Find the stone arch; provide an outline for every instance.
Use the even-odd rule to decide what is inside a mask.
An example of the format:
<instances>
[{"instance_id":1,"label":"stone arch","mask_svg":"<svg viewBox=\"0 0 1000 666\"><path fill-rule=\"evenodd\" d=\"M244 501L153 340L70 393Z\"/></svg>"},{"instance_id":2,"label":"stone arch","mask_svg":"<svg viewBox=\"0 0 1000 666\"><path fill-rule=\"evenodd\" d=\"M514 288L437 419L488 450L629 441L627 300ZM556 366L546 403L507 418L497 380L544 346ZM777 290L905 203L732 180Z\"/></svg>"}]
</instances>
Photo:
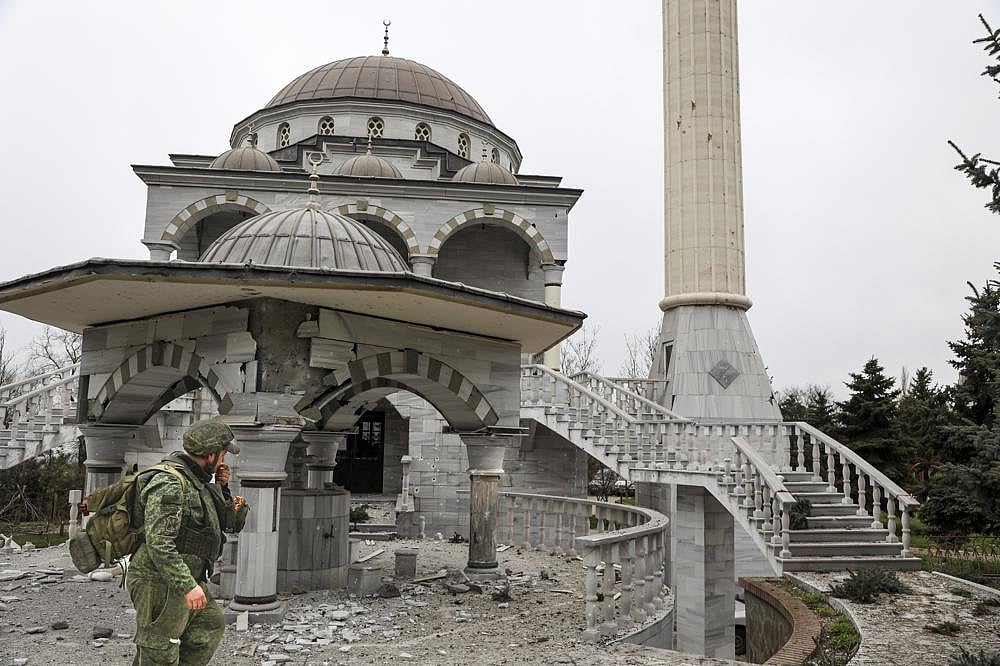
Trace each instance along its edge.
<instances>
[{"instance_id":1,"label":"stone arch","mask_svg":"<svg viewBox=\"0 0 1000 666\"><path fill-rule=\"evenodd\" d=\"M221 405L233 390L222 377L216 374L210 363L192 351L170 342L155 342L133 353L110 375L91 404L90 414L99 422L130 424L141 424L171 400L201 386L209 389L216 401Z\"/></svg>"},{"instance_id":2,"label":"stone arch","mask_svg":"<svg viewBox=\"0 0 1000 666\"><path fill-rule=\"evenodd\" d=\"M417 394L434 406L454 429L471 431L494 425L499 421L499 416L487 399L474 384L457 369L430 356L414 350L404 350L376 354L349 362L345 367L329 373L322 382L329 388L302 399L296 407L303 416L316 421L318 427L331 430L340 430L350 428L360 417L366 403L397 391L404 390Z\"/></svg>"},{"instance_id":3,"label":"stone arch","mask_svg":"<svg viewBox=\"0 0 1000 666\"><path fill-rule=\"evenodd\" d=\"M400 236L410 255L419 254L419 245L416 240L416 235L403 219L398 215L382 207L362 203L343 204L336 209L337 213L353 218L360 218L367 217L379 220L395 230Z\"/></svg>"},{"instance_id":4,"label":"stone arch","mask_svg":"<svg viewBox=\"0 0 1000 666\"><path fill-rule=\"evenodd\" d=\"M240 210L260 214L271 212L270 208L253 198L231 191L225 193L207 197L191 204L177 213L164 229L161 237L162 241L175 243L189 231L202 219L216 212L227 210Z\"/></svg>"},{"instance_id":5,"label":"stone arch","mask_svg":"<svg viewBox=\"0 0 1000 666\"><path fill-rule=\"evenodd\" d=\"M555 260L551 249L539 230L529 222L519 215L511 211L497 208L477 208L457 215L444 223L434 235L427 249L427 254L436 256L444 242L458 230L470 224L477 223L489 223L511 229L529 244L540 255L542 264L554 264Z\"/></svg>"}]
</instances>

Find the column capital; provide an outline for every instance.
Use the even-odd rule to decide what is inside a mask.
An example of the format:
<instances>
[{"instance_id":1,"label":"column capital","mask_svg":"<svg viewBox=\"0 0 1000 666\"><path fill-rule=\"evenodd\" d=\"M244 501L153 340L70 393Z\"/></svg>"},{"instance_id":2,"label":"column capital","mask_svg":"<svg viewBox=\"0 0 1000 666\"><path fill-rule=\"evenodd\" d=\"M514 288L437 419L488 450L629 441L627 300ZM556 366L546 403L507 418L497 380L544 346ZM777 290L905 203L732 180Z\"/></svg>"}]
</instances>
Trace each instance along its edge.
<instances>
[{"instance_id":1,"label":"column capital","mask_svg":"<svg viewBox=\"0 0 1000 666\"><path fill-rule=\"evenodd\" d=\"M432 270L438 255L422 254L411 254L409 260L414 273L418 275L430 277L432 274Z\"/></svg>"},{"instance_id":2,"label":"column capital","mask_svg":"<svg viewBox=\"0 0 1000 666\"><path fill-rule=\"evenodd\" d=\"M290 444L300 434L301 426L281 425L267 425L243 423L230 423L241 452L237 457L237 474L241 481L262 481L279 483L286 478L285 465Z\"/></svg>"},{"instance_id":3,"label":"column capital","mask_svg":"<svg viewBox=\"0 0 1000 666\"><path fill-rule=\"evenodd\" d=\"M312 460L306 465L311 469L318 469L332 470L336 465L336 457L341 445L346 443L347 432L304 430L300 433L302 438L307 444L307 454Z\"/></svg>"},{"instance_id":4,"label":"column capital","mask_svg":"<svg viewBox=\"0 0 1000 666\"><path fill-rule=\"evenodd\" d=\"M507 434L474 433L460 434L461 440L466 446L470 475L503 475L503 459L506 448L514 442L516 435Z\"/></svg>"},{"instance_id":5,"label":"column capital","mask_svg":"<svg viewBox=\"0 0 1000 666\"><path fill-rule=\"evenodd\" d=\"M100 467L112 468L124 466L126 447L139 439L140 425L87 423L77 426L85 438L86 454L84 465L89 468Z\"/></svg>"},{"instance_id":6,"label":"column capital","mask_svg":"<svg viewBox=\"0 0 1000 666\"><path fill-rule=\"evenodd\" d=\"M150 256L150 260L157 261L169 261L171 256L179 247L176 243L169 241L141 241L149 250Z\"/></svg>"},{"instance_id":7,"label":"column capital","mask_svg":"<svg viewBox=\"0 0 1000 666\"><path fill-rule=\"evenodd\" d=\"M541 268L543 272L544 285L547 286L561 285L565 266L560 264L542 264Z\"/></svg>"}]
</instances>

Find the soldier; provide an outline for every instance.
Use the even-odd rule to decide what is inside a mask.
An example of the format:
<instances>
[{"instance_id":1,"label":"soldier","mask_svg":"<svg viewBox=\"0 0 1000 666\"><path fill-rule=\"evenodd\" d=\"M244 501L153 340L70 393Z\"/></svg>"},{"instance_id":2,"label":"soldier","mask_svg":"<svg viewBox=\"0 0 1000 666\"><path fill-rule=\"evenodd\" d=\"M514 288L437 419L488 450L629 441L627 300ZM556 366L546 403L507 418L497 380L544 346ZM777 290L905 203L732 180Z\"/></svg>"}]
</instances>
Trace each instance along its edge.
<instances>
[{"instance_id":1,"label":"soldier","mask_svg":"<svg viewBox=\"0 0 1000 666\"><path fill-rule=\"evenodd\" d=\"M192 425L183 436L183 452L173 454L162 461L178 470L182 478L165 471L141 475L136 483L136 517L144 521L145 541L132 558L126 578L128 590L136 610L137 631L135 638L137 653L133 665L162 664L192 666L208 664L222 638L225 624L222 611L210 595L206 585L225 539L222 531L237 532L242 529L249 508L240 497L232 498L228 488L230 469L223 461L227 452L239 453L231 429L222 422L203 420ZM209 483L214 473L217 483Z\"/></svg>"}]
</instances>

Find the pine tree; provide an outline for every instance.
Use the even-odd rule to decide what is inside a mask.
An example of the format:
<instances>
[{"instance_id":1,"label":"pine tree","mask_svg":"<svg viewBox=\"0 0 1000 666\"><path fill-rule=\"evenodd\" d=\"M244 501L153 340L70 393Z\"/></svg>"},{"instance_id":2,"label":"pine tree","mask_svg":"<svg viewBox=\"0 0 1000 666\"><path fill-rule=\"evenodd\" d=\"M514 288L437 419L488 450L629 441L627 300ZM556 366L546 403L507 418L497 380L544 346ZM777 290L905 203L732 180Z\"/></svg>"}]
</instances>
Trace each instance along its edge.
<instances>
[{"instance_id":1,"label":"pine tree","mask_svg":"<svg viewBox=\"0 0 1000 666\"><path fill-rule=\"evenodd\" d=\"M965 340L948 343L956 358L949 363L959 371L960 378L954 396L956 412L978 425L992 426L995 420L996 403L1000 393L1000 282L991 278L981 291L968 283L974 294L965 298L970 303L970 311L962 317L965 325ZM1000 271L1000 262L994 265Z\"/></svg>"},{"instance_id":2,"label":"pine tree","mask_svg":"<svg viewBox=\"0 0 1000 666\"><path fill-rule=\"evenodd\" d=\"M804 391L798 387L791 387L784 390L779 393L780 398L778 404L783 420L790 422L806 420L806 407L804 401Z\"/></svg>"},{"instance_id":3,"label":"pine tree","mask_svg":"<svg viewBox=\"0 0 1000 666\"><path fill-rule=\"evenodd\" d=\"M1000 213L1000 162L984 158L978 153L968 157L953 141L949 143L960 156L962 161L954 168L965 174L976 188L991 190L991 199L986 205L987 209L995 213ZM1000 29L993 30L980 13L979 18L986 30L987 36L972 41L976 44L982 44L988 56L996 60L996 64L988 65L981 74L990 78L1000 86Z\"/></svg>"},{"instance_id":4,"label":"pine tree","mask_svg":"<svg viewBox=\"0 0 1000 666\"><path fill-rule=\"evenodd\" d=\"M921 367L913 376L906 394L899 399L894 431L902 447L912 462L925 461L942 461L944 452L943 442L949 438L948 426L958 425L958 420L949 408L947 391L933 383L933 374L927 367Z\"/></svg>"},{"instance_id":5,"label":"pine tree","mask_svg":"<svg viewBox=\"0 0 1000 666\"><path fill-rule=\"evenodd\" d=\"M847 401L837 403L840 410L840 434L843 441L878 469L897 481L902 481L910 463L893 434L893 427L896 419L898 390L894 388L895 380L885 375L885 370L873 356L864 366L860 373L850 373L851 380L845 384L852 393Z\"/></svg>"},{"instance_id":6,"label":"pine tree","mask_svg":"<svg viewBox=\"0 0 1000 666\"><path fill-rule=\"evenodd\" d=\"M805 420L818 429L831 436L836 437L840 434L837 422L837 409L828 387L813 386L809 387L807 394Z\"/></svg>"}]
</instances>

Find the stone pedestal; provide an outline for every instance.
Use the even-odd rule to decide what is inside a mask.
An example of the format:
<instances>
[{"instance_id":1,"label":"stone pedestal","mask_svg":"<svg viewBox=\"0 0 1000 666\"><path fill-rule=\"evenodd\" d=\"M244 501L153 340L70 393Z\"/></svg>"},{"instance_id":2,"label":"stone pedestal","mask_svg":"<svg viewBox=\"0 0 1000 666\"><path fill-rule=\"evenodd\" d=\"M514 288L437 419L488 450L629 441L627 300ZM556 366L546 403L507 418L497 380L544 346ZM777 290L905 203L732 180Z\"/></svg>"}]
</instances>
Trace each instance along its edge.
<instances>
[{"instance_id":1,"label":"stone pedestal","mask_svg":"<svg viewBox=\"0 0 1000 666\"><path fill-rule=\"evenodd\" d=\"M395 555L395 576L402 578L413 578L416 574L416 565L418 553L418 549L412 548L401 548L396 550Z\"/></svg>"},{"instance_id":2,"label":"stone pedestal","mask_svg":"<svg viewBox=\"0 0 1000 666\"><path fill-rule=\"evenodd\" d=\"M414 275L432 277L433 269L436 259L436 255L427 255L415 254L410 256L410 261Z\"/></svg>"},{"instance_id":3,"label":"stone pedestal","mask_svg":"<svg viewBox=\"0 0 1000 666\"><path fill-rule=\"evenodd\" d=\"M382 585L382 567L376 565L356 564L352 564L349 568L347 588L349 593L360 596L367 596L376 593Z\"/></svg>"},{"instance_id":4,"label":"stone pedestal","mask_svg":"<svg viewBox=\"0 0 1000 666\"><path fill-rule=\"evenodd\" d=\"M306 465L307 473L307 487L317 489L324 489L333 485L333 476L336 465L337 452L346 441L347 433L320 431L302 431L301 436L306 443L306 452L308 460Z\"/></svg>"},{"instance_id":5,"label":"stone pedestal","mask_svg":"<svg viewBox=\"0 0 1000 666\"><path fill-rule=\"evenodd\" d=\"M676 617L675 649L686 653L733 660L735 649L735 580L734 525L732 515L706 489L690 486L677 486L672 522L674 585Z\"/></svg>"},{"instance_id":6,"label":"stone pedestal","mask_svg":"<svg viewBox=\"0 0 1000 666\"><path fill-rule=\"evenodd\" d=\"M127 447L136 441L140 425L87 424L79 427L85 438L86 456L84 463L86 474L84 496L88 495L96 489L115 483L120 480L125 469L125 455Z\"/></svg>"},{"instance_id":7,"label":"stone pedestal","mask_svg":"<svg viewBox=\"0 0 1000 666\"><path fill-rule=\"evenodd\" d=\"M513 437L497 435L463 434L461 438L467 449L469 464L470 486L470 518L468 571L486 574L495 571L498 565L496 558L495 531L499 504L499 486L503 471L502 467L504 452Z\"/></svg>"},{"instance_id":8,"label":"stone pedestal","mask_svg":"<svg viewBox=\"0 0 1000 666\"><path fill-rule=\"evenodd\" d=\"M277 596L277 572L281 483L286 478L285 465L290 443L299 435L300 427L277 425L269 426L232 424L240 452L235 469L244 496L251 508L239 542L234 599L229 608L235 612L249 611L252 623L279 622L283 614L283 607Z\"/></svg>"}]
</instances>

